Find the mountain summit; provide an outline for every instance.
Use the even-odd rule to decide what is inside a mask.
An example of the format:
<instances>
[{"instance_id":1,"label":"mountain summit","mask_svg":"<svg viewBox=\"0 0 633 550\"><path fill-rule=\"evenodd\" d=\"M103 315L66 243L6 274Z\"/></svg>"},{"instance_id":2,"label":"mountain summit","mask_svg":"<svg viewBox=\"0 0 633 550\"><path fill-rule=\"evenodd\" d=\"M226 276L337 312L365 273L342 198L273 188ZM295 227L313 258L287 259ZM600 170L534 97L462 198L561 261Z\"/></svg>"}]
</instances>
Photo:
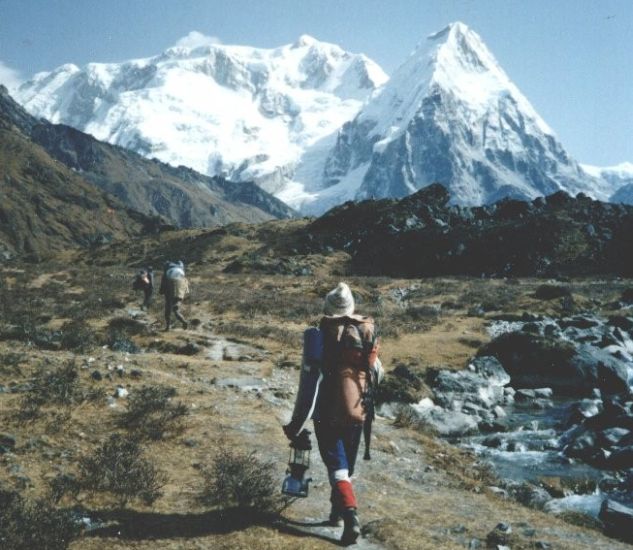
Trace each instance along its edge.
<instances>
[{"instance_id":1,"label":"mountain summit","mask_svg":"<svg viewBox=\"0 0 633 550\"><path fill-rule=\"evenodd\" d=\"M478 35L464 24L458 21L424 40L352 121L344 125L324 159L321 180L315 183L313 176L303 193L295 193L295 206L309 212L319 212L348 199L403 197L438 180L449 188L452 202L469 205L489 203L504 197L529 198L564 190L572 194L580 192L605 200L612 191L607 183L586 174L564 149L552 131L502 69ZM312 166L312 175L319 171Z\"/></svg>"},{"instance_id":2,"label":"mountain summit","mask_svg":"<svg viewBox=\"0 0 633 550\"><path fill-rule=\"evenodd\" d=\"M452 203L476 206L506 197L528 199L562 190L574 195L580 192L606 201L617 188L613 181L584 171L566 151L553 132L503 70L478 35L459 21L422 41L389 80L380 67L362 54L353 54L304 34L291 44L272 49L183 42L154 57L114 64L65 65L49 73L40 73L19 88L18 99L34 115L71 125L96 137L174 165L186 165L208 175L219 175L234 181L253 181L302 213L318 214L347 200L404 196L437 181L448 187Z\"/></svg>"},{"instance_id":3,"label":"mountain summit","mask_svg":"<svg viewBox=\"0 0 633 550\"><path fill-rule=\"evenodd\" d=\"M277 191L307 147L354 117L366 96L387 79L380 67L363 55L346 52L339 47L304 35L292 44L270 49L214 44L171 47L158 56L119 63L91 63L84 67L65 65L49 73L40 73L20 87L16 97L33 115L75 127L101 140L125 147L176 166L185 165L207 175L218 175L237 181L253 180L269 191Z\"/></svg>"}]
</instances>

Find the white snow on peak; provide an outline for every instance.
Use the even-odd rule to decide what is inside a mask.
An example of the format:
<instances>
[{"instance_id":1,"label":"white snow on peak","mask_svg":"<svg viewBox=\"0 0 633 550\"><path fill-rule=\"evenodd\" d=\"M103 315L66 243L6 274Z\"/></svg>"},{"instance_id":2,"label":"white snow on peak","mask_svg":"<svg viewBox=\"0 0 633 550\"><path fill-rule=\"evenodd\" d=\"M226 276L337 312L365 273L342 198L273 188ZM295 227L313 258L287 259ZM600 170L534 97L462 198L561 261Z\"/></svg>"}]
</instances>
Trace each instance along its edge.
<instances>
[{"instance_id":1,"label":"white snow on peak","mask_svg":"<svg viewBox=\"0 0 633 550\"><path fill-rule=\"evenodd\" d=\"M377 121L372 133L381 135L389 134L391 140L397 138L421 108L423 99L432 94L434 89L440 89L456 98L467 107L473 120L483 117L487 111L496 109L500 100L511 98L523 114L527 116L530 123L544 133L554 135L552 131L506 74L478 35L462 22L454 22L421 42L397 70L374 100L363 110L362 119Z\"/></svg>"},{"instance_id":2,"label":"white snow on peak","mask_svg":"<svg viewBox=\"0 0 633 550\"><path fill-rule=\"evenodd\" d=\"M613 185L602 178L592 178L583 172L558 141L554 133L500 66L479 35L459 21L424 39L395 72L387 83L373 94L356 118L341 129L327 153L323 142L307 151L297 171L292 193L285 197L292 206L306 213L320 214L336 201L377 197L401 197L435 181L448 185L452 202L472 205L495 201L504 197L529 198L564 190L573 195L583 192L604 200L613 192Z\"/></svg>"},{"instance_id":3,"label":"white snow on peak","mask_svg":"<svg viewBox=\"0 0 633 550\"><path fill-rule=\"evenodd\" d=\"M306 147L337 130L341 125L355 116L366 98L389 78L378 65L363 55L347 52L338 46L319 41L307 35L301 36L295 43L269 49L221 44L195 30L158 56L119 63L91 63L83 67L65 65L50 72L40 73L18 88L17 99L33 114L55 122L68 124L104 140L175 165L185 165L210 175L221 175L238 180L254 180L272 192L283 186Z\"/></svg>"}]
</instances>

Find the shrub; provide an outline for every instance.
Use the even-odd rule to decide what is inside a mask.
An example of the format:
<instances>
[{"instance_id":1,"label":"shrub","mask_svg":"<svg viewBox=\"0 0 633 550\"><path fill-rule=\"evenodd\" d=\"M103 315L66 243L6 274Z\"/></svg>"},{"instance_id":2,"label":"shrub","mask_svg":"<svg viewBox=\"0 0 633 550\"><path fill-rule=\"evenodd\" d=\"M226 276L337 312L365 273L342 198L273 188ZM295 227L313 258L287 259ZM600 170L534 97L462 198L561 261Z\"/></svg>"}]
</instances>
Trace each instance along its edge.
<instances>
[{"instance_id":1,"label":"shrub","mask_svg":"<svg viewBox=\"0 0 633 550\"><path fill-rule=\"evenodd\" d=\"M64 324L61 328L61 336L60 345L61 349L70 350L85 353L93 349L97 344L97 336L94 330L86 323L82 320L74 320Z\"/></svg>"},{"instance_id":2,"label":"shrub","mask_svg":"<svg viewBox=\"0 0 633 550\"><path fill-rule=\"evenodd\" d=\"M200 499L203 504L214 506L218 506L225 509L235 508L247 514L276 514L282 509L284 500L280 495L273 462L261 462L253 452L249 453L230 450L222 445L210 469L203 470L204 482L204 488Z\"/></svg>"},{"instance_id":3,"label":"shrub","mask_svg":"<svg viewBox=\"0 0 633 550\"><path fill-rule=\"evenodd\" d=\"M148 334L148 328L146 324L137 320L126 317L115 317L107 324L110 331L121 331L128 335L133 335Z\"/></svg>"},{"instance_id":4,"label":"shrub","mask_svg":"<svg viewBox=\"0 0 633 550\"><path fill-rule=\"evenodd\" d=\"M20 371L19 364L26 362L28 360L28 356L24 353L7 352L3 354L0 358L0 371L5 372L9 372L16 373Z\"/></svg>"},{"instance_id":5,"label":"shrub","mask_svg":"<svg viewBox=\"0 0 633 550\"><path fill-rule=\"evenodd\" d=\"M79 371L74 361L70 361L63 366L52 371L42 370L33 380L31 388L23 397L18 415L22 419L31 419L38 415L41 407L45 405L53 405L70 406L88 400L94 400L103 396L103 390L95 390L86 391L82 389L79 383Z\"/></svg>"},{"instance_id":6,"label":"shrub","mask_svg":"<svg viewBox=\"0 0 633 550\"><path fill-rule=\"evenodd\" d=\"M572 296L570 288L566 286L549 284L542 284L536 288L534 295L535 299L546 300L550 300L558 298L570 297Z\"/></svg>"},{"instance_id":7,"label":"shrub","mask_svg":"<svg viewBox=\"0 0 633 550\"><path fill-rule=\"evenodd\" d=\"M98 492L109 493L114 496L120 506L124 506L128 501L137 499L149 505L162 495L161 488L167 480L164 476L151 462L144 458L142 449L138 441L124 437L119 434L113 434L97 450L93 456L85 457L80 460L76 487L91 492ZM73 484L69 482L68 486L72 488Z\"/></svg>"},{"instance_id":8,"label":"shrub","mask_svg":"<svg viewBox=\"0 0 633 550\"><path fill-rule=\"evenodd\" d=\"M79 526L73 519L70 512L53 508L44 501L29 502L15 491L0 487L0 547L15 550L59 550L66 549L71 541L79 532Z\"/></svg>"},{"instance_id":9,"label":"shrub","mask_svg":"<svg viewBox=\"0 0 633 550\"><path fill-rule=\"evenodd\" d=\"M420 420L415 410L409 405L401 405L396 408L395 414L394 425L398 427L416 427L420 424Z\"/></svg>"},{"instance_id":10,"label":"shrub","mask_svg":"<svg viewBox=\"0 0 633 550\"><path fill-rule=\"evenodd\" d=\"M170 399L176 395L175 388L163 386L145 386L131 394L128 400L128 407L126 412L122 414L119 420L119 425L134 432L137 437L155 440L161 439L167 431L177 431L182 429L181 419L188 413L186 406L182 402L173 403Z\"/></svg>"}]
</instances>

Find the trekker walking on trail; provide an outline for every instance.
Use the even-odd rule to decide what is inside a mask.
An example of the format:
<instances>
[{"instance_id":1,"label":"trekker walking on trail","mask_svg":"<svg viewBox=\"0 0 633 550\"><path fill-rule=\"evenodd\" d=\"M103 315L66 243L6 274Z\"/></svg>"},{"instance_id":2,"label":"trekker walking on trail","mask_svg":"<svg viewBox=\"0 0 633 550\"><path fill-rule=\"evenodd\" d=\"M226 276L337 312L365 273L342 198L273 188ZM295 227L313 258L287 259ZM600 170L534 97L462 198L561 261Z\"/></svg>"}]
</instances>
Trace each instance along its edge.
<instances>
[{"instance_id":1,"label":"trekker walking on trail","mask_svg":"<svg viewBox=\"0 0 633 550\"><path fill-rule=\"evenodd\" d=\"M300 401L306 400L305 384L301 381L292 421L283 427L285 435L293 442L302 433L307 420L304 416L312 416L320 454L327 469L331 488L331 510L328 522L333 526L339 525L342 518L344 525L341 541L344 545L353 544L360 535L360 524L357 511L358 505L351 479L354 469L364 423L371 411L372 389L382 378L382 366L377 356L378 344L373 318L353 314L355 305L352 293L347 283L341 283L325 296L324 315L320 321L319 330L322 341L322 357L319 370L319 380L314 384L313 396L306 399L314 402L308 413Z\"/></svg>"},{"instance_id":2,"label":"trekker walking on trail","mask_svg":"<svg viewBox=\"0 0 633 550\"><path fill-rule=\"evenodd\" d=\"M142 309L148 310L151 303L154 289L154 276L152 267L148 267L140 270L135 277L132 286L133 290L142 290L144 294L144 300L141 306Z\"/></svg>"},{"instance_id":3,"label":"trekker walking on trail","mask_svg":"<svg viewBox=\"0 0 633 550\"><path fill-rule=\"evenodd\" d=\"M159 292L165 296L165 331L171 330L171 316L172 312L181 323L184 329L188 328L188 323L180 312L180 305L182 301L189 292L189 284L185 274L183 261L176 262L166 262L165 264Z\"/></svg>"}]
</instances>

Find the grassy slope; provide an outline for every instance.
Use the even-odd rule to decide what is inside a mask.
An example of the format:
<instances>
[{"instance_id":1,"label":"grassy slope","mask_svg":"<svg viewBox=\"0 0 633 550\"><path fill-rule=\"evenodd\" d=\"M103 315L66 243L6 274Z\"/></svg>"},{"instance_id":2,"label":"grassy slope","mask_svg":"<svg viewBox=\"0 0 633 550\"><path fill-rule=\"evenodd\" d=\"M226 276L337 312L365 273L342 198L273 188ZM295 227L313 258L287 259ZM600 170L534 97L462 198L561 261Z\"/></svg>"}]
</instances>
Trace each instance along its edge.
<instances>
[{"instance_id":1,"label":"grassy slope","mask_svg":"<svg viewBox=\"0 0 633 550\"><path fill-rule=\"evenodd\" d=\"M141 232L141 224L115 198L109 198L70 170L53 160L38 146L34 144L18 131L8 125L0 124L0 188L2 192L2 203L0 207L0 240L10 252L26 252L39 256L68 247L99 242L103 240L124 239Z\"/></svg>"},{"instance_id":2,"label":"grassy slope","mask_svg":"<svg viewBox=\"0 0 633 550\"><path fill-rule=\"evenodd\" d=\"M130 292L131 263L155 262L179 251L188 261L192 292L184 311L196 325L192 330L160 333L162 313L160 299L147 315L138 317L148 331L132 339L148 352L129 356L96 346L90 352L44 351L11 341L0 342L0 384L7 386L27 380L42 361L60 364L73 356L81 366L82 385L103 387L110 395L119 383L132 391L145 383L173 385L190 410L185 431L147 445L147 452L170 477L163 496L152 508L134 504L119 535L83 538L72 544L73 549L138 548L330 548L333 543L318 536L306 536L293 524L253 526L227 530L226 522L196 502L200 489L200 466L210 463L221 439L229 446L256 451L261 459L275 461L279 478L283 478L287 448L279 424L289 412L296 383L302 329L318 319L323 294L341 278L331 273L344 271L348 260L342 255L304 261L324 266L319 277L223 273L223 268L247 251L268 250L249 228L238 231L173 234L133 244L129 249L114 245L87 260L108 265L101 269L78 262L70 271L51 263L24 270L3 268L1 275L3 331L21 321L21 312L29 313L41 329L59 328L69 319L82 318L89 332L103 339L110 319L129 316L140 300ZM361 515L378 547L410 549L458 548L473 537L482 540L499 521L511 521L518 538L511 548L532 548L535 540L545 540L557 548L627 548L597 533L495 497L486 488L494 482L486 472L474 467L473 458L427 435L393 427L387 420L377 421L373 462L360 464L357 486L361 503ZM474 341L486 341L485 318L466 315L473 305L486 302L493 312L556 312L560 302L539 302L530 297L539 280L494 281L452 278L417 280L400 280L346 277L358 295L360 310L375 315L384 332L382 355L388 370L401 361L414 361L424 368L440 364L459 369L474 351ZM26 495L42 494L47 480L58 471L72 471L79 457L88 453L114 429L117 415L126 407L120 400L114 409L102 402L84 404L71 408L67 419L56 408L37 421L24 426L13 419L21 394L0 393L0 412L4 429L18 438L16 454L3 455L0 477L15 485L24 484ZM327 512L327 480L315 452L312 473L315 481L309 498L295 504L283 514L289 520L322 519ZM571 283L580 307L594 300L604 305L617 297L628 281L585 281ZM253 351L235 357L210 358L206 355L217 335L243 343ZM266 378L261 398L254 392L222 386L222 379ZM122 363L127 375L95 383L89 376L94 369L106 374ZM81 496L83 506L97 511L109 503L99 497ZM189 342L202 346L199 354L188 356L173 352ZM271 235L276 225L263 228L269 239L283 241L286 231ZM142 372L139 380L128 375L133 368ZM408 301L399 300L403 289L409 289ZM432 312L438 304L445 304L440 316Z\"/></svg>"}]
</instances>

